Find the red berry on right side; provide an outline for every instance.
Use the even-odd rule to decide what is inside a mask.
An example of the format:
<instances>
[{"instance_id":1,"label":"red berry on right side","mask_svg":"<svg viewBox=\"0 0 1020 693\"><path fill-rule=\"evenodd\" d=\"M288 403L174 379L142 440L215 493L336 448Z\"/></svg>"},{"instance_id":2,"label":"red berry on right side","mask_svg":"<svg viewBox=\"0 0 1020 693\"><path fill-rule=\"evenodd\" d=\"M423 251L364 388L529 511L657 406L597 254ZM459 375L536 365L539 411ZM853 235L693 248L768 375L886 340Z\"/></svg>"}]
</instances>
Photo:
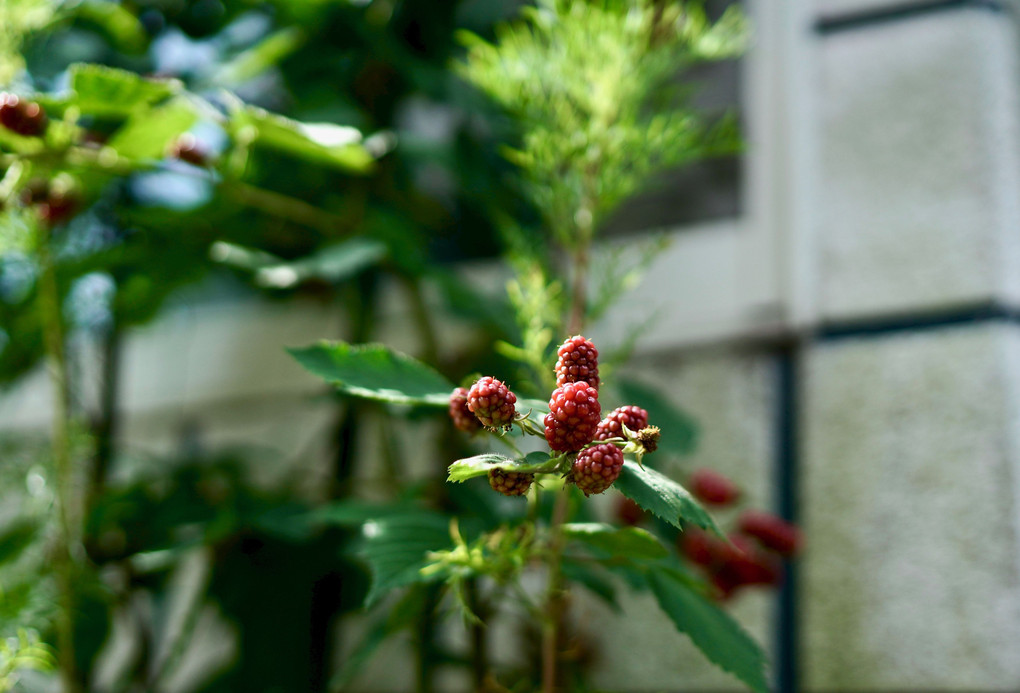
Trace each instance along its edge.
<instances>
[{"instance_id":1,"label":"red berry on right side","mask_svg":"<svg viewBox=\"0 0 1020 693\"><path fill-rule=\"evenodd\" d=\"M506 496L521 496L526 494L534 480L534 474L511 472L500 469L491 469L488 474L489 483L492 489Z\"/></svg>"},{"instance_id":2,"label":"red berry on right side","mask_svg":"<svg viewBox=\"0 0 1020 693\"><path fill-rule=\"evenodd\" d=\"M42 108L38 103L25 101L13 94L7 93L0 93L0 125L18 134L31 137L43 135L46 127L47 120Z\"/></svg>"},{"instance_id":3,"label":"red berry on right side","mask_svg":"<svg viewBox=\"0 0 1020 693\"><path fill-rule=\"evenodd\" d=\"M713 470L705 468L700 468L693 473L690 479L690 491L697 498L706 504L718 506L728 506L740 497L740 490L734 482L727 477Z\"/></svg>"},{"instance_id":4,"label":"red berry on right side","mask_svg":"<svg viewBox=\"0 0 1020 693\"><path fill-rule=\"evenodd\" d=\"M738 527L740 531L756 539L764 546L775 551L783 556L793 556L800 550L802 542L801 532L796 526L785 521L781 518L766 512L749 510L744 512L738 520Z\"/></svg>"},{"instance_id":5,"label":"red berry on right side","mask_svg":"<svg viewBox=\"0 0 1020 693\"><path fill-rule=\"evenodd\" d=\"M564 452L571 452L579 450L593 440L601 415L601 410L596 389L584 382L566 384L554 390L549 402L549 413L544 420L546 438L552 450Z\"/></svg>"},{"instance_id":6,"label":"red berry on right side","mask_svg":"<svg viewBox=\"0 0 1020 693\"><path fill-rule=\"evenodd\" d=\"M568 383L585 382L597 390L600 384L598 368L598 350L591 341L580 335L576 335L567 339L559 348L557 353L558 359L555 368L557 379L557 387Z\"/></svg>"},{"instance_id":7,"label":"red berry on right side","mask_svg":"<svg viewBox=\"0 0 1020 693\"><path fill-rule=\"evenodd\" d=\"M603 493L616 481L624 464L624 453L612 443L603 443L585 449L579 452L571 468L571 479L586 496Z\"/></svg>"},{"instance_id":8,"label":"red berry on right side","mask_svg":"<svg viewBox=\"0 0 1020 693\"><path fill-rule=\"evenodd\" d=\"M633 405L628 405L614 410L604 419L598 425L595 436L595 440L605 440L615 437L624 438L622 427L625 426L635 433L648 426L648 411Z\"/></svg>"},{"instance_id":9,"label":"red berry on right side","mask_svg":"<svg viewBox=\"0 0 1020 693\"><path fill-rule=\"evenodd\" d=\"M681 551L691 562L704 567L710 567L723 542L698 526L690 525L677 538L677 544Z\"/></svg>"},{"instance_id":10,"label":"red berry on right side","mask_svg":"<svg viewBox=\"0 0 1020 693\"><path fill-rule=\"evenodd\" d=\"M484 376L472 385L467 395L468 408L485 427L498 428L509 426L513 421L516 414L516 397L504 383L490 376Z\"/></svg>"},{"instance_id":11,"label":"red berry on right side","mask_svg":"<svg viewBox=\"0 0 1020 693\"><path fill-rule=\"evenodd\" d=\"M451 395L449 406L449 415L456 428L467 433L474 433L482 428L482 424L478 419L470 410L468 406L468 389L461 387L457 387Z\"/></svg>"},{"instance_id":12,"label":"red berry on right side","mask_svg":"<svg viewBox=\"0 0 1020 693\"><path fill-rule=\"evenodd\" d=\"M783 574L781 561L774 553L764 550L747 537L737 534L730 534L730 543L720 542L713 561L711 579L723 599L730 597L738 588L748 585L777 585L782 579Z\"/></svg>"}]
</instances>

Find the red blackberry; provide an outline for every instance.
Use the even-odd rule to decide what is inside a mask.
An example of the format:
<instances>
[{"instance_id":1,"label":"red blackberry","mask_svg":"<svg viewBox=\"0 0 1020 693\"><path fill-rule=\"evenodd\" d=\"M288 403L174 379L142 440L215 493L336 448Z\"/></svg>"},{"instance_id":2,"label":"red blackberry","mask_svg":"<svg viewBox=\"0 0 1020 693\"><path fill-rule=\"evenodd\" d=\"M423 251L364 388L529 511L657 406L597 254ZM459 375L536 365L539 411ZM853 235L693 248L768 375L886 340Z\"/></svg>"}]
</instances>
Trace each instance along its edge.
<instances>
[{"instance_id":1,"label":"red blackberry","mask_svg":"<svg viewBox=\"0 0 1020 693\"><path fill-rule=\"evenodd\" d=\"M484 376L473 384L467 395L468 408L485 427L496 428L508 426L512 423L516 413L515 405L516 397L507 387L504 383L490 376Z\"/></svg>"},{"instance_id":2,"label":"red blackberry","mask_svg":"<svg viewBox=\"0 0 1020 693\"><path fill-rule=\"evenodd\" d=\"M719 552L719 548L723 542L706 531L694 525L690 525L685 528L683 532L678 535L677 540L678 546L684 555L695 564L705 567L711 566L715 557Z\"/></svg>"},{"instance_id":3,"label":"red blackberry","mask_svg":"<svg viewBox=\"0 0 1020 693\"><path fill-rule=\"evenodd\" d=\"M708 505L728 506L740 497L740 490L731 479L711 469L702 468L695 471L690 478L690 491L697 498Z\"/></svg>"},{"instance_id":4,"label":"red blackberry","mask_svg":"<svg viewBox=\"0 0 1020 693\"><path fill-rule=\"evenodd\" d=\"M766 512L753 510L743 512L738 521L738 528L745 534L755 538L764 546L784 556L792 556L800 550L802 542L801 532L796 526L776 516Z\"/></svg>"},{"instance_id":5,"label":"red blackberry","mask_svg":"<svg viewBox=\"0 0 1020 693\"><path fill-rule=\"evenodd\" d=\"M618 477L624 462L624 456L621 450L611 443L603 443L585 449L579 452L572 466L572 480L587 496L602 493L610 487Z\"/></svg>"},{"instance_id":6,"label":"red blackberry","mask_svg":"<svg viewBox=\"0 0 1020 693\"><path fill-rule=\"evenodd\" d=\"M451 395L449 406L449 415L456 428L467 433L474 433L482 428L482 424L478 419L470 410L468 406L468 389L461 387L457 387Z\"/></svg>"},{"instance_id":7,"label":"red blackberry","mask_svg":"<svg viewBox=\"0 0 1020 693\"><path fill-rule=\"evenodd\" d=\"M615 511L616 516L619 522L625 525L632 526L638 526L645 520L646 514L639 504L627 497L621 495L618 499Z\"/></svg>"},{"instance_id":8,"label":"red blackberry","mask_svg":"<svg viewBox=\"0 0 1020 693\"><path fill-rule=\"evenodd\" d=\"M552 450L567 452L579 450L593 439L601 414L597 390L585 382L565 384L553 391L549 404L550 413L544 419L546 438Z\"/></svg>"},{"instance_id":9,"label":"red blackberry","mask_svg":"<svg viewBox=\"0 0 1020 693\"><path fill-rule=\"evenodd\" d=\"M605 440L615 437L623 437L622 425L635 432L635 433L648 426L648 414L646 410L633 405L616 408L603 420L598 425L594 440Z\"/></svg>"},{"instance_id":10,"label":"red blackberry","mask_svg":"<svg viewBox=\"0 0 1020 693\"><path fill-rule=\"evenodd\" d=\"M748 585L777 585L782 579L782 564L775 554L764 550L747 537L737 534L730 534L730 543L719 542L711 568L711 581L718 590L722 599L729 598L738 588Z\"/></svg>"},{"instance_id":11,"label":"red blackberry","mask_svg":"<svg viewBox=\"0 0 1020 693\"><path fill-rule=\"evenodd\" d=\"M580 335L576 335L566 340L558 349L558 359L554 369L557 376L557 387L568 383L585 382L597 390L600 383L598 369L598 350L591 341Z\"/></svg>"},{"instance_id":12,"label":"red blackberry","mask_svg":"<svg viewBox=\"0 0 1020 693\"><path fill-rule=\"evenodd\" d=\"M521 496L526 494L534 480L534 474L512 472L499 469L491 469L488 474L489 483L493 490L507 496Z\"/></svg>"},{"instance_id":13,"label":"red blackberry","mask_svg":"<svg viewBox=\"0 0 1020 693\"><path fill-rule=\"evenodd\" d=\"M0 93L0 125L18 134L25 136L40 136L45 131L47 120L42 108L38 103L24 101L16 95L8 93Z\"/></svg>"}]
</instances>

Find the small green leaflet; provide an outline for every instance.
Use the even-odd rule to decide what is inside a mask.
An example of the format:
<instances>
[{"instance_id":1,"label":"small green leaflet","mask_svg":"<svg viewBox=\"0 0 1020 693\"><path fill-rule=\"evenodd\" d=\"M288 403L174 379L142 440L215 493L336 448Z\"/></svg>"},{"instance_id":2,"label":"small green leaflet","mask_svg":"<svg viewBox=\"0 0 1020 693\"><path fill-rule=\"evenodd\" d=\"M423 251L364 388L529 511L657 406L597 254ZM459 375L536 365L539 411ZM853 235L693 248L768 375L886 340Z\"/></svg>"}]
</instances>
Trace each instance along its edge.
<instances>
[{"instance_id":1,"label":"small green leaflet","mask_svg":"<svg viewBox=\"0 0 1020 693\"><path fill-rule=\"evenodd\" d=\"M680 632L687 634L708 659L725 671L734 675L758 693L767 693L768 689L765 673L766 660L764 654L738 623L722 610L692 589L667 568L649 572L649 583L661 608L670 618Z\"/></svg>"},{"instance_id":2,"label":"small green leaflet","mask_svg":"<svg viewBox=\"0 0 1020 693\"><path fill-rule=\"evenodd\" d=\"M263 146L274 149L307 161L356 173L365 173L374 169L375 159L363 143L362 134L356 128L329 123L302 123L249 105L241 104L235 110L235 129L239 132L250 127L254 141Z\"/></svg>"},{"instance_id":3,"label":"small green leaflet","mask_svg":"<svg viewBox=\"0 0 1020 693\"><path fill-rule=\"evenodd\" d=\"M39 528L36 523L26 520L19 520L4 528L0 534L0 564L16 560L26 548L30 546L37 536Z\"/></svg>"},{"instance_id":4,"label":"small green leaflet","mask_svg":"<svg viewBox=\"0 0 1020 693\"><path fill-rule=\"evenodd\" d=\"M318 279L333 283L339 283L378 263L387 253L387 247L380 241L368 238L360 237L347 240L319 251L314 254L296 261L272 264L257 269L255 273L255 282L261 286L269 288L291 288L309 279Z\"/></svg>"},{"instance_id":5,"label":"small green leaflet","mask_svg":"<svg viewBox=\"0 0 1020 693\"><path fill-rule=\"evenodd\" d=\"M454 386L435 370L411 357L379 344L353 345L343 342L322 341L309 347L287 350L307 370L337 387L342 392L351 396L388 403L447 407Z\"/></svg>"},{"instance_id":6,"label":"small green leaflet","mask_svg":"<svg viewBox=\"0 0 1020 693\"><path fill-rule=\"evenodd\" d=\"M612 557L627 559L659 559L668 555L667 551L655 536L645 530L634 527L619 528L605 523L572 523L563 525L564 535L569 539L581 542Z\"/></svg>"},{"instance_id":7,"label":"small green leaflet","mask_svg":"<svg viewBox=\"0 0 1020 693\"><path fill-rule=\"evenodd\" d=\"M534 452L527 455L521 460L516 460L494 453L487 453L459 460L451 464L447 481L456 482L462 482L472 478L488 474L491 469L501 469L521 473L534 473L548 470L550 457L546 452Z\"/></svg>"},{"instance_id":8,"label":"small green leaflet","mask_svg":"<svg viewBox=\"0 0 1020 693\"><path fill-rule=\"evenodd\" d=\"M626 461L615 486L625 495L636 502L640 506L673 525L682 529L681 520L690 522L723 536L721 531L710 516L697 502L683 486L654 470L647 467L643 468L631 461Z\"/></svg>"},{"instance_id":9,"label":"small green leaflet","mask_svg":"<svg viewBox=\"0 0 1020 693\"><path fill-rule=\"evenodd\" d=\"M76 64L69 67L70 87L76 96L67 104L77 106L82 114L119 117L128 115L135 110L163 100L181 91L181 84L176 80L151 80L129 71L91 64Z\"/></svg>"},{"instance_id":10,"label":"small green leaflet","mask_svg":"<svg viewBox=\"0 0 1020 693\"><path fill-rule=\"evenodd\" d=\"M151 160L164 158L169 144L193 126L198 121L198 112L195 106L184 98L177 98L163 105L149 109L141 110L131 116L124 126L120 128L110 140L108 144L122 156L135 160Z\"/></svg>"}]
</instances>

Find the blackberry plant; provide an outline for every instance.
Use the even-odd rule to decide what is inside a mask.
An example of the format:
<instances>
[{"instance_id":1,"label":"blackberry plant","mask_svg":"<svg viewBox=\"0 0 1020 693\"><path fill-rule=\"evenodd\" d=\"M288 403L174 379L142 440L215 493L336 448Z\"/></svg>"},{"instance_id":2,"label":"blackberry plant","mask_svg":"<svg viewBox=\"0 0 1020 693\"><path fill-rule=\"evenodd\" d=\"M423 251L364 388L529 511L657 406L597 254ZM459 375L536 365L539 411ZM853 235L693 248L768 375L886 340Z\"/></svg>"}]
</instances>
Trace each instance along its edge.
<instances>
[{"instance_id":1,"label":"blackberry plant","mask_svg":"<svg viewBox=\"0 0 1020 693\"><path fill-rule=\"evenodd\" d=\"M448 481L455 484L486 477L491 488L502 495L524 497L503 502L489 492L488 508L477 517L452 518L438 510L421 507L351 508L343 517L353 526L364 524L359 552L374 572L374 583L366 603L371 607L391 590L441 581L469 624L474 624L476 642L484 643L484 622L500 601L513 601L540 634L540 666L517 674L495 671L480 657L475 680L477 690L505 690L499 676L510 685L547 692L566 689L585 674L565 654L571 638L566 597L572 581L612 600L611 575L651 592L668 618L716 664L759 692L767 690L763 653L733 620L713 603L713 586L697 580L669 548L678 529L682 535L716 542L733 555L724 561L728 582L765 582L764 569L752 575L745 564L758 566L765 560L742 538L730 542L691 492L651 466L657 456L684 453L690 445L689 424L660 393L616 378L616 369L641 327L629 326L614 331L627 336L599 362L600 348L581 334L601 317L607 301L592 296L619 298L636 268L617 256L613 271L592 273L593 246L598 230L617 206L647 183L654 172L732 149L738 145L732 120L707 118L690 105L689 91L670 87L678 71L699 61L727 58L742 52L747 29L743 16L733 8L714 23L697 4L655 0L544 0L525 10L522 20L502 26L492 43L473 34L462 37L469 51L458 72L500 104L519 126L519 137L505 153L517 165L544 232L537 234L508 219L504 235L513 276L506 289L520 331L516 343L498 342L492 348L510 370L480 377L470 376L459 388L430 366L383 346L325 342L291 352L307 368L339 388L345 396L374 400L392 409L411 406L449 411L450 426L472 434L470 445L481 447L488 440L501 447L499 452L479 450L448 465ZM588 496L619 490L633 504L624 527L595 521ZM408 624L382 618L366 648ZM657 518L656 534L636 526L645 512ZM484 428L482 435L465 421L465 406ZM718 552L714 543L699 554L711 563ZM544 578L544 588L535 590L530 575ZM604 405L617 406L603 419Z\"/></svg>"}]
</instances>

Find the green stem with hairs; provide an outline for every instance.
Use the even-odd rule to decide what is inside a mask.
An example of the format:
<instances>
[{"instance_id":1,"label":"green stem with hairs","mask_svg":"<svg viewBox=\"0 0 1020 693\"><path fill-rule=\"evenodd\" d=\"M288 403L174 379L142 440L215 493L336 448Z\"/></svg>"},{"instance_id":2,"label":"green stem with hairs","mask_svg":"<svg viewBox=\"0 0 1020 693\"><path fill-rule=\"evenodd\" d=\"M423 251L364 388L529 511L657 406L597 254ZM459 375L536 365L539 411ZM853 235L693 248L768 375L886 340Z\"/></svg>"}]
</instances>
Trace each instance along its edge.
<instances>
[{"instance_id":1,"label":"green stem with hairs","mask_svg":"<svg viewBox=\"0 0 1020 693\"><path fill-rule=\"evenodd\" d=\"M59 528L54 565L56 575L59 605L56 618L56 631L59 669L64 693L81 693L83 689L75 658L74 626L73 616L75 603L73 546L77 536L71 509L74 490L71 465L70 416L70 392L60 297L55 264L49 245L50 241L48 232L39 244L40 271L39 298L50 377L54 391L52 427L52 444Z\"/></svg>"}]
</instances>

